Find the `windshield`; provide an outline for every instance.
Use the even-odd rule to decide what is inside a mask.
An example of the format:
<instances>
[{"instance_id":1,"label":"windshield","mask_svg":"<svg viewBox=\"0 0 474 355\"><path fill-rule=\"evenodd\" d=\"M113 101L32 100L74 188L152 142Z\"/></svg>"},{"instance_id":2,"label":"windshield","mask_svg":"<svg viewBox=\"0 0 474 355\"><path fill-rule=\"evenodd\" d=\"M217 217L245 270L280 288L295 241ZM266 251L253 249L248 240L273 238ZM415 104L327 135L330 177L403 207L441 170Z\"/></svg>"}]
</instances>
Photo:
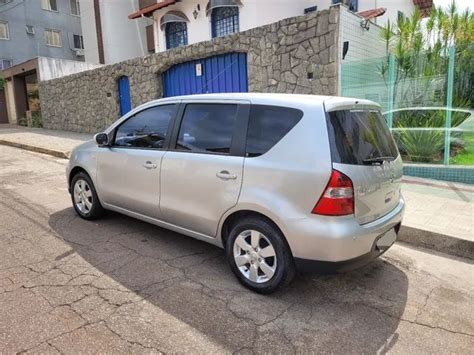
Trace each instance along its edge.
<instances>
[{"instance_id":1,"label":"windshield","mask_svg":"<svg viewBox=\"0 0 474 355\"><path fill-rule=\"evenodd\" d=\"M331 153L333 162L337 163L359 165L374 163L379 163L384 160L392 160L396 159L398 155L398 151L387 125L378 111L356 110L340 110L329 113L327 121Z\"/></svg>"}]
</instances>

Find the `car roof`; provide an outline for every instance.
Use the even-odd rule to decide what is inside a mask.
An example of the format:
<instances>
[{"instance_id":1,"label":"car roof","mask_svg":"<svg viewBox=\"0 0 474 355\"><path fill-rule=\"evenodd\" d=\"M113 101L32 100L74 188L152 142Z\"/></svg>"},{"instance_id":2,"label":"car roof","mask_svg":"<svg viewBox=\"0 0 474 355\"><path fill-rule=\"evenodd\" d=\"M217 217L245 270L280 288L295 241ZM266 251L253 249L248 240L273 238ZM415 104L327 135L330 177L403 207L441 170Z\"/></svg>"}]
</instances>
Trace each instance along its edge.
<instances>
[{"instance_id":1,"label":"car roof","mask_svg":"<svg viewBox=\"0 0 474 355\"><path fill-rule=\"evenodd\" d=\"M160 103L182 101L194 101L217 100L244 100L256 104L271 104L280 106L287 104L293 106L299 104L317 106L325 106L327 111L338 109L347 108L356 106L362 108L375 108L379 110L380 106L374 102L367 100L335 96L313 95L292 94L272 93L218 93L214 94L202 94L178 96L160 99L153 102Z\"/></svg>"}]
</instances>

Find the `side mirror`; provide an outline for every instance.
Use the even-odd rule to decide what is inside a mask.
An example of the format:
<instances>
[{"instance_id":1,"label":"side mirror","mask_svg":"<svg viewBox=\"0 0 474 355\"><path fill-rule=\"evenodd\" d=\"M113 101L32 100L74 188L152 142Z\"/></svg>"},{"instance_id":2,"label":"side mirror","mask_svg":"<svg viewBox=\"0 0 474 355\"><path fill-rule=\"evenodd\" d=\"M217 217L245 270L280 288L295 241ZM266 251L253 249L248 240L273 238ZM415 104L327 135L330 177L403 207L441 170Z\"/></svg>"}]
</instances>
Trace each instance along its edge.
<instances>
[{"instance_id":1,"label":"side mirror","mask_svg":"<svg viewBox=\"0 0 474 355\"><path fill-rule=\"evenodd\" d=\"M108 135L105 133L99 133L94 136L94 138L95 142L100 146L104 146L108 145Z\"/></svg>"}]
</instances>

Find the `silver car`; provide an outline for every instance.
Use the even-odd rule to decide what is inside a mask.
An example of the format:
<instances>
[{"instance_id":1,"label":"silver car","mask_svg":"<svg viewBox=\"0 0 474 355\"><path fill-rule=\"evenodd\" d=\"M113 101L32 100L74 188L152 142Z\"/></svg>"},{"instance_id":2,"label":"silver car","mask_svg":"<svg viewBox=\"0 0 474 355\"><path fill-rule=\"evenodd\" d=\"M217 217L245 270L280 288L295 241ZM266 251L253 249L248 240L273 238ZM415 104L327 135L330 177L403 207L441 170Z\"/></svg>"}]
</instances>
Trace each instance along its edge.
<instances>
[{"instance_id":1,"label":"silver car","mask_svg":"<svg viewBox=\"0 0 474 355\"><path fill-rule=\"evenodd\" d=\"M230 267L242 284L259 293L269 293L291 281L296 271L348 270L379 256L395 242L402 219L405 204L400 191L402 172L402 160L380 112L380 107L371 101L337 97L251 93L247 94L212 94L176 97L153 101L134 109L95 137L94 141L84 143L73 150L67 171L67 178L74 208L80 217L91 220L99 217L105 209L119 212L224 248Z\"/></svg>"}]
</instances>

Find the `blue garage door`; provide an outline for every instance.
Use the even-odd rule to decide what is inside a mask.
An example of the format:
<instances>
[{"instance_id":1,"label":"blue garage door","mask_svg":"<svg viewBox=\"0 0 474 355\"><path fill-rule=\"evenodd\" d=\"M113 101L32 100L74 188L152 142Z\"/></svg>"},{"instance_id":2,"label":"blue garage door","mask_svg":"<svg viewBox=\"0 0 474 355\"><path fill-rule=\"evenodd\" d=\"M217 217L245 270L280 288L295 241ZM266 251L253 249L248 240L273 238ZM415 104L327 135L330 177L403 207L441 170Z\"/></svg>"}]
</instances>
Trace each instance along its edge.
<instances>
[{"instance_id":1,"label":"blue garage door","mask_svg":"<svg viewBox=\"0 0 474 355\"><path fill-rule=\"evenodd\" d=\"M245 53L230 53L175 65L165 72L163 76L164 97L183 95L209 93L244 92L248 92L247 71L247 61Z\"/></svg>"}]
</instances>

